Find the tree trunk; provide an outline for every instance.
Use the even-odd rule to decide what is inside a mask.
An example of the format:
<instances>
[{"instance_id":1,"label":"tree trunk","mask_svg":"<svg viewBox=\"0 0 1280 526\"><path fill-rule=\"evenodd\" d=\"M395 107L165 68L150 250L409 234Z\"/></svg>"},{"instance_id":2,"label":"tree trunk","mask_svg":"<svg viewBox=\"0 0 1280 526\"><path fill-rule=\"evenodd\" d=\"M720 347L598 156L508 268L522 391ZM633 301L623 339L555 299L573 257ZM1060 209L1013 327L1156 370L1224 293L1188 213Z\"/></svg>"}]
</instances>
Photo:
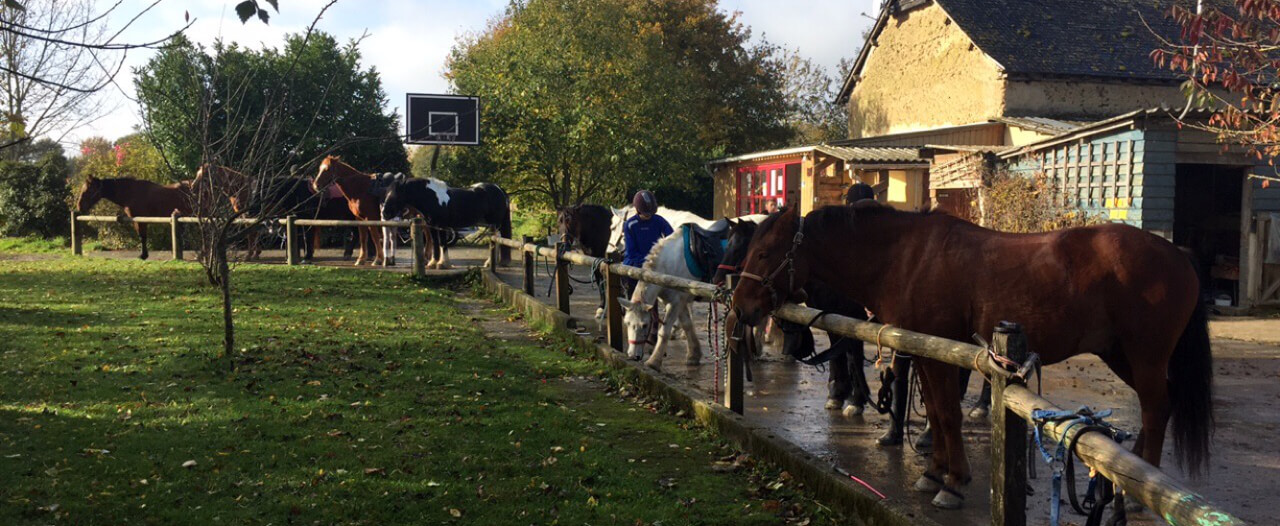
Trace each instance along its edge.
<instances>
[{"instance_id":1,"label":"tree trunk","mask_svg":"<svg viewBox=\"0 0 1280 526\"><path fill-rule=\"evenodd\" d=\"M214 254L217 272L217 278L222 298L224 333L224 356L227 361L229 370L234 370L234 325L233 321L230 280L230 271L227 256L227 249L225 241L219 241L216 246Z\"/></svg>"}]
</instances>

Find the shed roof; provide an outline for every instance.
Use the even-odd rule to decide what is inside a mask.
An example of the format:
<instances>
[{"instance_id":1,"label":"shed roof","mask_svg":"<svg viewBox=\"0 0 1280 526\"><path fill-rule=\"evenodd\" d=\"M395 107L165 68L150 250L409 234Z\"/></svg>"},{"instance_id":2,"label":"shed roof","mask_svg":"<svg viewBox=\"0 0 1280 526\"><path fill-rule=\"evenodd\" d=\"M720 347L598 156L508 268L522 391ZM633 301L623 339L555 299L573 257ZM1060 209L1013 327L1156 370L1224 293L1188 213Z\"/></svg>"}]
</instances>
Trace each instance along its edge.
<instances>
[{"instance_id":1,"label":"shed roof","mask_svg":"<svg viewBox=\"0 0 1280 526\"><path fill-rule=\"evenodd\" d=\"M1088 77L1105 79L1174 82L1180 80L1176 72L1156 66L1150 56L1151 51L1161 46L1161 37L1176 42L1181 27L1168 15L1173 5L1178 4L1194 9L1196 0L932 0L946 12L979 49L1000 65L1004 72L1013 77ZM888 0L885 4L837 98L838 103L846 101L860 75L870 49L892 14L908 11L929 3L912 0ZM1208 0L1209 3L1229 5L1231 0Z\"/></svg>"},{"instance_id":2,"label":"shed roof","mask_svg":"<svg viewBox=\"0 0 1280 526\"><path fill-rule=\"evenodd\" d=\"M928 162L921 155L921 148L907 147L867 147L837 146L826 144L816 146L815 150L842 160L852 162L891 163L913 163Z\"/></svg>"}]
</instances>

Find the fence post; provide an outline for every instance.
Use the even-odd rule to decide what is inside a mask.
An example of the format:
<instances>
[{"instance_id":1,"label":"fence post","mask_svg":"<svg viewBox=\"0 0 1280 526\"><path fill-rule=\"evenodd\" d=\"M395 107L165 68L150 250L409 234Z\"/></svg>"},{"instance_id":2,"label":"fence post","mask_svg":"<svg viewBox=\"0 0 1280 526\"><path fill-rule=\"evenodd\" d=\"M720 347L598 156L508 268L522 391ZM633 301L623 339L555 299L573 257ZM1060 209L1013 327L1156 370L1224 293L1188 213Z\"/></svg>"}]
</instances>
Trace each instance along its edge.
<instances>
[{"instance_id":1,"label":"fence post","mask_svg":"<svg viewBox=\"0 0 1280 526\"><path fill-rule=\"evenodd\" d=\"M559 254L563 254L568 248L567 244L562 241L556 244L555 279L555 287L558 309L565 314L570 314L570 287L567 263L560 259Z\"/></svg>"},{"instance_id":2,"label":"fence post","mask_svg":"<svg viewBox=\"0 0 1280 526\"><path fill-rule=\"evenodd\" d=\"M77 223L77 211L71 211L70 232L70 242L73 255L82 255L82 232Z\"/></svg>"},{"instance_id":3,"label":"fence post","mask_svg":"<svg viewBox=\"0 0 1280 526\"><path fill-rule=\"evenodd\" d=\"M496 238L500 235L495 233L490 239L489 248L488 270L496 275L498 267L498 261L497 254L499 253Z\"/></svg>"},{"instance_id":4,"label":"fence post","mask_svg":"<svg viewBox=\"0 0 1280 526\"><path fill-rule=\"evenodd\" d=\"M1026 526L1027 453L1027 422L1006 407L1004 392L1009 382L1002 377L994 376L991 380L992 391L991 434L991 515L994 526ZM996 327L993 340L994 352L1022 364L1027 358L1028 352L1026 338L1019 324L1003 321Z\"/></svg>"},{"instance_id":5,"label":"fence post","mask_svg":"<svg viewBox=\"0 0 1280 526\"><path fill-rule=\"evenodd\" d=\"M743 353L752 352L746 345L754 345L752 327L743 327L742 334L742 339L735 343L732 339L733 332L737 332L738 321L735 314L730 312L726 320L732 319L733 323L725 323L727 356L723 401L723 405L737 414L744 414L744 375L745 365L743 361ZM726 286L732 291L736 285L736 276L731 275L726 278Z\"/></svg>"},{"instance_id":6,"label":"fence post","mask_svg":"<svg viewBox=\"0 0 1280 526\"><path fill-rule=\"evenodd\" d=\"M424 256L425 252L424 248L425 242L424 228L425 224L422 218L414 218L410 224L413 275L420 278L425 276L426 262Z\"/></svg>"},{"instance_id":7,"label":"fence post","mask_svg":"<svg viewBox=\"0 0 1280 526\"><path fill-rule=\"evenodd\" d=\"M178 261L183 260L183 251L181 243L181 230L179 220L179 213L175 211L170 217L172 256L173 260Z\"/></svg>"},{"instance_id":8,"label":"fence post","mask_svg":"<svg viewBox=\"0 0 1280 526\"><path fill-rule=\"evenodd\" d=\"M530 296L534 296L535 270L535 258L534 253L527 251L522 246L521 250L523 265L523 291ZM533 237L525 234L521 240L526 245L532 243Z\"/></svg>"},{"instance_id":9,"label":"fence post","mask_svg":"<svg viewBox=\"0 0 1280 526\"><path fill-rule=\"evenodd\" d=\"M285 218L286 248L286 263L289 265L295 265L299 264L299 246L297 236L295 230L295 225L296 215L290 215Z\"/></svg>"},{"instance_id":10,"label":"fence post","mask_svg":"<svg viewBox=\"0 0 1280 526\"><path fill-rule=\"evenodd\" d=\"M617 264L610 257L602 267L605 279L605 293L604 304L606 319L606 330L607 340L610 347L619 352L625 352L625 332L622 325L623 317L623 310L621 305L617 300L623 296L623 290L620 275L612 270L612 265Z\"/></svg>"}]
</instances>

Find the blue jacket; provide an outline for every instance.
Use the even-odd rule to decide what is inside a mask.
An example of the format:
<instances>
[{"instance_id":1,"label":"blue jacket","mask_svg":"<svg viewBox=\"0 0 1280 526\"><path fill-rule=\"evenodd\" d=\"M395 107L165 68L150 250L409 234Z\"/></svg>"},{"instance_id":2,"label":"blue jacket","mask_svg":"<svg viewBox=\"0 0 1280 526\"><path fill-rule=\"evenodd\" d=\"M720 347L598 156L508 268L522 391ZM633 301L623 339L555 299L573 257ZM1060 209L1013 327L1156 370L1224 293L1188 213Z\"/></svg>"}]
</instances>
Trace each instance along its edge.
<instances>
[{"instance_id":1,"label":"blue jacket","mask_svg":"<svg viewBox=\"0 0 1280 526\"><path fill-rule=\"evenodd\" d=\"M640 267L653 246L662 238L673 233L673 229L665 219L655 214L648 220L643 220L638 215L628 218L623 227L623 234L625 246L624 264L629 266Z\"/></svg>"}]
</instances>

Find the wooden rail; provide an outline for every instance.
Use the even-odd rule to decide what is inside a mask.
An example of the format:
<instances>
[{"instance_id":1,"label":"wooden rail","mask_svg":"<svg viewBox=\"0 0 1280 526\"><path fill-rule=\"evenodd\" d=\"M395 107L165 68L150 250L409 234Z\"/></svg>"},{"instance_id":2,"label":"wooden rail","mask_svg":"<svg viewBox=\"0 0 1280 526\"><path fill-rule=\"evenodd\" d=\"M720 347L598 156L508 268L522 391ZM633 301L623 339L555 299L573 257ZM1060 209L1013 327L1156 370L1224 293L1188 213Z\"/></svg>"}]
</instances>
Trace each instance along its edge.
<instances>
[{"instance_id":1,"label":"wooden rail","mask_svg":"<svg viewBox=\"0 0 1280 526\"><path fill-rule=\"evenodd\" d=\"M300 265L301 237L298 231L298 227L407 227L411 228L412 267L414 277L421 277L425 275L425 262L422 255L425 244L425 232L426 226L422 219L391 221L377 220L373 221L341 220L300 219L295 216L289 216L284 218L259 220L255 218L235 218L234 223L244 225L252 225L262 223L272 223L285 226L286 246L286 264L291 265ZM169 217L140 217L79 215L73 212L71 216L71 242L73 255L83 255L82 233L78 223L161 224L169 225L171 232L171 247L174 260L183 260L180 230L182 224L198 224L207 219L176 215Z\"/></svg>"},{"instance_id":2,"label":"wooden rail","mask_svg":"<svg viewBox=\"0 0 1280 526\"><path fill-rule=\"evenodd\" d=\"M794 304L786 304L773 313L773 317L804 324L916 356L937 360L982 373L993 382L991 508L993 525L1019 526L1026 525L1027 448L1032 447L1027 436L1034 409L1062 410L1058 406L1028 390L1019 378L995 364L987 355L987 349L971 343L959 342L880 324L845 317ZM1087 433L1078 440L1076 452L1083 462L1119 485L1128 497L1136 499L1172 525L1225 526L1242 525L1246 522L1216 507L1192 490L1100 433ZM686 292L701 299L717 301L725 296L712 285L593 258L580 253L495 236L491 238L491 251L501 245L522 251L527 269L531 269L533 256L552 257L559 267L570 263L600 267L606 278L606 339L612 348L623 353L622 310L615 299L622 294L617 282L619 275ZM1026 336L1016 324L1003 323L996 330L992 351L1022 364L1027 355ZM1053 444L1073 439L1083 427L1057 423L1045 424L1043 439ZM727 381L724 405L741 413L744 395L741 382ZM733 361L725 378L741 377L741 363ZM568 296L568 283L556 280L557 298ZM532 290L532 278L526 269L526 291ZM567 301L560 308L568 314Z\"/></svg>"}]
</instances>

